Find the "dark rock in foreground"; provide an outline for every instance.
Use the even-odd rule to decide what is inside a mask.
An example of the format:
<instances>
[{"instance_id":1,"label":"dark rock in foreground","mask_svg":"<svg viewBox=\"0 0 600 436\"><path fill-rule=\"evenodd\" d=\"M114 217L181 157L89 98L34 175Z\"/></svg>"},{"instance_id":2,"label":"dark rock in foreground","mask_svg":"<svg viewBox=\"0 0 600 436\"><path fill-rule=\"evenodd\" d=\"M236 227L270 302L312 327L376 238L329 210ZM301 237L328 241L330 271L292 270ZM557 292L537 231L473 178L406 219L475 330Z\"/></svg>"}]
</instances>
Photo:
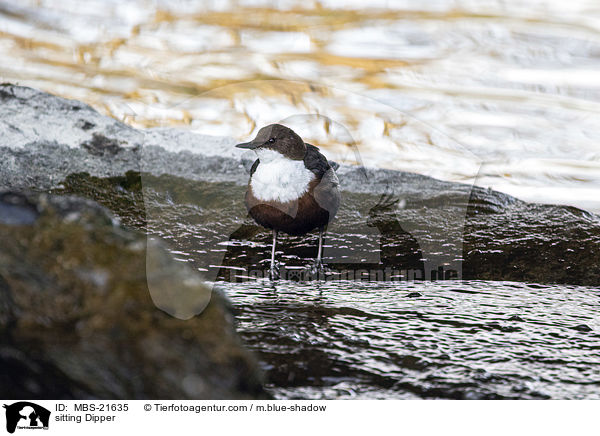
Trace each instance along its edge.
<instances>
[{"instance_id":1,"label":"dark rock in foreground","mask_svg":"<svg viewBox=\"0 0 600 436\"><path fill-rule=\"evenodd\" d=\"M255 360L242 347L234 330L232 316L223 297L205 286L194 271L173 259L160 244L146 240L145 235L126 230L116 223L104 208L91 201L65 196L5 192L0 194L0 354L0 396L7 398L135 399L152 398L195 399L245 399L265 396Z\"/></svg>"}]
</instances>

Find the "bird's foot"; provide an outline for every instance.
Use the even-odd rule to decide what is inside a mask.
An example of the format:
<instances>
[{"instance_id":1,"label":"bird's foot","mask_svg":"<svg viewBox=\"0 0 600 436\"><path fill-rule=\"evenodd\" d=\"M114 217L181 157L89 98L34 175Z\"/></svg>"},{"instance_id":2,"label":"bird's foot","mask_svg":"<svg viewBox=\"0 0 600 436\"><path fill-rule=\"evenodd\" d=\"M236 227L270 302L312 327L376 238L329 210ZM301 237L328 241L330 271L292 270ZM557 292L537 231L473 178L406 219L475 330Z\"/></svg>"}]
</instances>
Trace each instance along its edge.
<instances>
[{"instance_id":1,"label":"bird's foot","mask_svg":"<svg viewBox=\"0 0 600 436\"><path fill-rule=\"evenodd\" d=\"M312 279L324 279L328 274L332 272L327 266L323 264L321 260L315 260L311 265L307 266L307 268L309 275Z\"/></svg>"},{"instance_id":2,"label":"bird's foot","mask_svg":"<svg viewBox=\"0 0 600 436\"><path fill-rule=\"evenodd\" d=\"M281 277L280 276L279 268L271 268L269 272L269 279L273 281L273 280L277 280Z\"/></svg>"},{"instance_id":3,"label":"bird's foot","mask_svg":"<svg viewBox=\"0 0 600 436\"><path fill-rule=\"evenodd\" d=\"M275 260L272 264L269 259L264 259L266 260L262 260L258 263L264 264L262 265L267 264L268 268L268 278L272 280L276 280L280 278L280 262L276 261ZM265 276L266 278L266 273Z\"/></svg>"},{"instance_id":4,"label":"bird's foot","mask_svg":"<svg viewBox=\"0 0 600 436\"><path fill-rule=\"evenodd\" d=\"M271 266L269 272L269 276L270 280L278 280L280 277L280 266L279 262L274 262Z\"/></svg>"}]
</instances>

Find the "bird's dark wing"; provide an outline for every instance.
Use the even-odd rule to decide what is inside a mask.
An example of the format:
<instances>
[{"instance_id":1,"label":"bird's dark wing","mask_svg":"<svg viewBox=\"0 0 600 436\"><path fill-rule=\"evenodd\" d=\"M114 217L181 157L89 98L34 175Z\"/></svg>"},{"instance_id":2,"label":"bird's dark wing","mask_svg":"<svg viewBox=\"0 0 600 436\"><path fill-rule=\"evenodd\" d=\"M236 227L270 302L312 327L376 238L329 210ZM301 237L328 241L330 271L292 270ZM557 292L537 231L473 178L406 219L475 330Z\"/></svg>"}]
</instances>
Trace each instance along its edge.
<instances>
[{"instance_id":1,"label":"bird's dark wing","mask_svg":"<svg viewBox=\"0 0 600 436\"><path fill-rule=\"evenodd\" d=\"M341 198L339 190L339 182L334 170L340 165L333 166L320 152L318 148L310 144L306 144L307 150L304 160L305 166L320 178L319 184L313 189L313 196L321 208L326 209L329 213L329 222L333 219L336 214L340 204Z\"/></svg>"},{"instance_id":2,"label":"bird's dark wing","mask_svg":"<svg viewBox=\"0 0 600 436\"><path fill-rule=\"evenodd\" d=\"M319 177L323 177L327 170L331 168L330 164L323 154L321 154L316 146L306 143L307 150L304 158L304 162L305 166Z\"/></svg>"},{"instance_id":3,"label":"bird's dark wing","mask_svg":"<svg viewBox=\"0 0 600 436\"><path fill-rule=\"evenodd\" d=\"M258 158L253 164L250 170L250 176L252 176L256 170L260 162Z\"/></svg>"}]
</instances>

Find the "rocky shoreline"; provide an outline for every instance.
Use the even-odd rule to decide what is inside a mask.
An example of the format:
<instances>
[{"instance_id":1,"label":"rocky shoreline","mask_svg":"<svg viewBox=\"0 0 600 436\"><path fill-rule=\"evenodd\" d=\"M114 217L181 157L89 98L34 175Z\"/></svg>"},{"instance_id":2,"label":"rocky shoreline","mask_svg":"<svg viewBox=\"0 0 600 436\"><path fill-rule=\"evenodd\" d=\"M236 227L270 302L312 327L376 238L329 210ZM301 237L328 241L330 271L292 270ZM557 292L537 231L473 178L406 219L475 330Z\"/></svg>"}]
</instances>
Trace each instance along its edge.
<instances>
[{"instance_id":1,"label":"rocky shoreline","mask_svg":"<svg viewBox=\"0 0 600 436\"><path fill-rule=\"evenodd\" d=\"M234 139L199 135L174 129L137 130L98 113L87 105L16 85L1 84L0 97L0 241L6 249L0 254L0 362L7 368L0 392L10 398L264 398L259 367L238 340L225 296L206 287L193 267L205 270L204 278L215 279L223 272L203 268L204 263L241 269L261 260L265 235L246 220L241 200L247 179L247 160L242 151L232 147ZM597 286L600 282L600 217L572 207L531 204L492 190L436 180L422 175L341 165L339 174L345 202L331 233L330 261L333 269L416 268L427 278L458 278L474 280L503 280ZM145 232L168 240L170 249L194 253L228 240L227 249L215 250L215 257L186 265L174 259L162 243L147 239ZM303 258L306 244L291 238L287 243ZM432 275L442 267L456 275ZM353 246L351 251L334 251L345 244ZM370 259L364 253L378 253Z\"/></svg>"}]
</instances>

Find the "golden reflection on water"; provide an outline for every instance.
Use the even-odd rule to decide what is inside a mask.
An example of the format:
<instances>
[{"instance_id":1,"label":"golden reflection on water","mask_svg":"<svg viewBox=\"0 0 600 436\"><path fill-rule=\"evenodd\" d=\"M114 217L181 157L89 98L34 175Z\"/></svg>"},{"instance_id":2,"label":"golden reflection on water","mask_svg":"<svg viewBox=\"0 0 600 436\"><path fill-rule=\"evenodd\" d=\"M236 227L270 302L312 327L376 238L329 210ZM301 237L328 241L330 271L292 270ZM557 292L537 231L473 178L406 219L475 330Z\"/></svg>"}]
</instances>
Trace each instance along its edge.
<instances>
[{"instance_id":1,"label":"golden reflection on water","mask_svg":"<svg viewBox=\"0 0 600 436\"><path fill-rule=\"evenodd\" d=\"M343 149L348 137L327 126L327 118L343 126L358 148L364 164L420 172L447 179L478 182L529 200L572 204L600 212L598 189L600 178L599 125L600 103L600 11L596 1L467 1L397 2L394 10L382 1L362 9L337 0L310 3L261 1L217 2L144 0L40 1L0 1L0 56L0 79L40 88L62 96L83 100L102 112L137 127L177 126L208 134L247 138L263 125L303 114L323 115L318 126L305 126L300 135L327 150L332 157L349 162L357 161Z\"/></svg>"}]
</instances>

